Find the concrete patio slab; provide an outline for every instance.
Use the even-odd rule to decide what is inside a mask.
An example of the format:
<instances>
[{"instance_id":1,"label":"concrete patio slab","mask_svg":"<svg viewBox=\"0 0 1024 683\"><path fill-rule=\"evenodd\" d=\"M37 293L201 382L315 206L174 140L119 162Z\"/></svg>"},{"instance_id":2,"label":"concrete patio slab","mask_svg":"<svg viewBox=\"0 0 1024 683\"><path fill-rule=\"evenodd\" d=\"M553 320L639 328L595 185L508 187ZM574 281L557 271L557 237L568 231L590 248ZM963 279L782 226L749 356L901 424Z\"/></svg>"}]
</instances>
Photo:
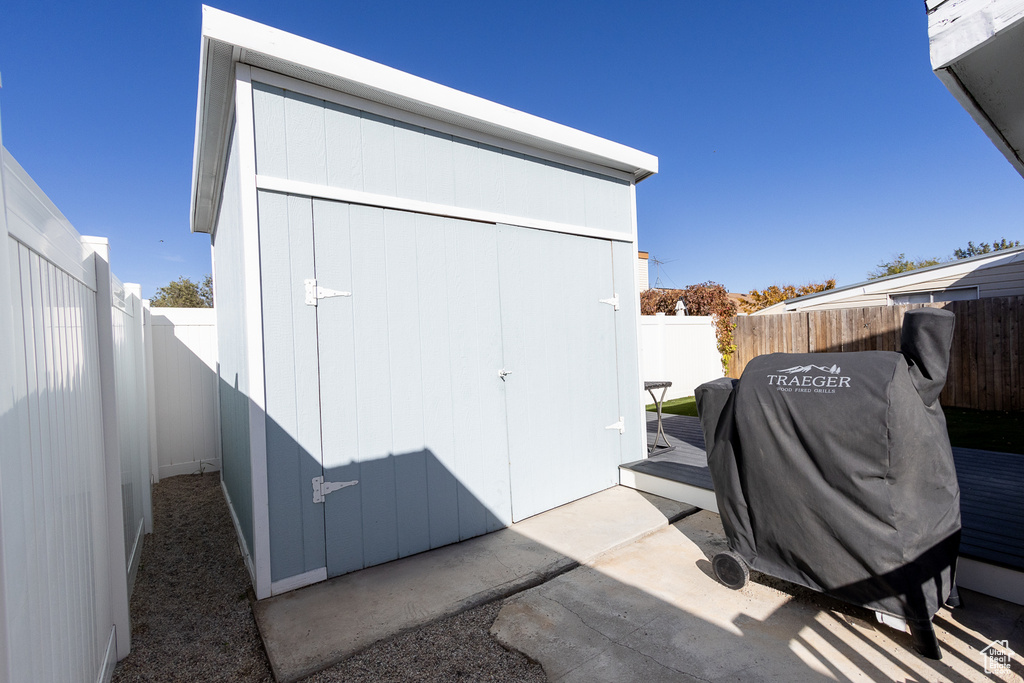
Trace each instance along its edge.
<instances>
[{"instance_id":1,"label":"concrete patio slab","mask_svg":"<svg viewBox=\"0 0 1024 683\"><path fill-rule=\"evenodd\" d=\"M353 573L255 603L254 612L275 677L280 683L294 681L342 660L380 640L491 601L522 591L663 529L695 508L623 487L618 486L526 520L498 532Z\"/></svg>"},{"instance_id":2,"label":"concrete patio slab","mask_svg":"<svg viewBox=\"0 0 1024 683\"><path fill-rule=\"evenodd\" d=\"M816 681L837 680L1020 681L1021 655L1014 655L1012 669L986 675L983 649L995 640L1006 640L1013 651L1024 652L1024 607L964 590L965 609L936 614L935 625L944 653L942 661L925 660L912 652L911 636L874 623L873 613L759 574L741 591L728 590L715 579L708 559L727 546L718 515L702 512L508 600L491 630L503 644L540 662L551 682L638 681Z\"/></svg>"}]
</instances>

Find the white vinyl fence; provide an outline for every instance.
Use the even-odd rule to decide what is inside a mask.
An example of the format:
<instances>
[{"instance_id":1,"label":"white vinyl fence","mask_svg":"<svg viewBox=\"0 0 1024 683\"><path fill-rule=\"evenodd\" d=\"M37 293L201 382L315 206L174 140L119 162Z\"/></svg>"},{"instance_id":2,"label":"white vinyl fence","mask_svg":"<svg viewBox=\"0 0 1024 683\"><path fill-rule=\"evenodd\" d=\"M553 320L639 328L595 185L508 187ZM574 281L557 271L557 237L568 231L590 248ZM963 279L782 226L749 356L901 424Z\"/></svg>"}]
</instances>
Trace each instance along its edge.
<instances>
[{"instance_id":1,"label":"white vinyl fence","mask_svg":"<svg viewBox=\"0 0 1024 683\"><path fill-rule=\"evenodd\" d=\"M692 396L696 387L701 384L724 376L712 318L704 316L641 316L641 372L643 381L673 381L665 396L666 400ZM650 403L650 395L645 393L644 400ZM660 398L661 390L657 390L656 395Z\"/></svg>"},{"instance_id":2,"label":"white vinyl fence","mask_svg":"<svg viewBox=\"0 0 1024 683\"><path fill-rule=\"evenodd\" d=\"M128 654L130 646L129 598L146 528L151 525L148 416L143 347L142 306L137 290L122 285L110 273L108 244L103 239L83 238L0 144L0 481L0 681L107 681L117 660Z\"/></svg>"},{"instance_id":3,"label":"white vinyl fence","mask_svg":"<svg viewBox=\"0 0 1024 683\"><path fill-rule=\"evenodd\" d=\"M149 420L147 404L144 310L140 285L124 285L111 274L111 322L118 439L121 463L121 485L125 540L125 549L128 565L128 589L130 595L140 561L144 534L152 531Z\"/></svg>"},{"instance_id":4,"label":"white vinyl fence","mask_svg":"<svg viewBox=\"0 0 1024 683\"><path fill-rule=\"evenodd\" d=\"M152 371L155 390L155 425L157 464L154 474L158 478L220 469L220 448L216 316L213 308L156 308L151 308Z\"/></svg>"}]
</instances>

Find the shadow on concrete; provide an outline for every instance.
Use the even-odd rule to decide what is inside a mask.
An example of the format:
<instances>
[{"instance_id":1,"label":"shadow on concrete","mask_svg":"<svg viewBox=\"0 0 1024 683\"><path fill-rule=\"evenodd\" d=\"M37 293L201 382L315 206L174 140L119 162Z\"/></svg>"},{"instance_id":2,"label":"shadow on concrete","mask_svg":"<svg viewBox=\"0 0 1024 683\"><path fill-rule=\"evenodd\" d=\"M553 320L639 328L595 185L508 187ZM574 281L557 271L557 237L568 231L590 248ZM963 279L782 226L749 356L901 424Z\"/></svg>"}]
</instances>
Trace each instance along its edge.
<instances>
[{"instance_id":1,"label":"shadow on concrete","mask_svg":"<svg viewBox=\"0 0 1024 683\"><path fill-rule=\"evenodd\" d=\"M940 662L915 655L911 636L877 624L872 612L792 584L754 573L752 583L740 591L731 591L709 576L709 559L727 545L716 515L702 511L675 524L673 529L658 533L513 599L504 607L492 631L504 643L541 662L551 681L664 680L940 680L990 680L980 650L994 640L1008 639L1010 648L1018 652L1024 645L1024 608L968 592L968 609L940 612L935 625L945 654ZM1019 674L1019 660L1014 660L1013 671Z\"/></svg>"}]
</instances>

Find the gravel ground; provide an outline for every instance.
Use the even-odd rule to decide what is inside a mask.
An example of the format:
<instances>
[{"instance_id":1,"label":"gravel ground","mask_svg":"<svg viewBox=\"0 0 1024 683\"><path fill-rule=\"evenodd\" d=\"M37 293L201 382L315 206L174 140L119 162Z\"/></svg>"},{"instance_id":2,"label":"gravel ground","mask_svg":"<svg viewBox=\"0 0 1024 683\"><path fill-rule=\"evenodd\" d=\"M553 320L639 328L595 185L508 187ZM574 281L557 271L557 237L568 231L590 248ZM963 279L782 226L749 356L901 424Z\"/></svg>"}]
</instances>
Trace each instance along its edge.
<instances>
[{"instance_id":1,"label":"gravel ground","mask_svg":"<svg viewBox=\"0 0 1024 683\"><path fill-rule=\"evenodd\" d=\"M203 475L187 475L165 479L153 487L154 533L147 536L131 603L132 653L115 668L113 681L200 681L257 682L274 680L250 607L251 592L249 578L238 550L234 529L220 488L218 473ZM310 683L342 681L476 681L545 682L541 667L517 653L507 651L488 634L501 604L492 603L379 643L349 659L306 680Z\"/></svg>"}]
</instances>

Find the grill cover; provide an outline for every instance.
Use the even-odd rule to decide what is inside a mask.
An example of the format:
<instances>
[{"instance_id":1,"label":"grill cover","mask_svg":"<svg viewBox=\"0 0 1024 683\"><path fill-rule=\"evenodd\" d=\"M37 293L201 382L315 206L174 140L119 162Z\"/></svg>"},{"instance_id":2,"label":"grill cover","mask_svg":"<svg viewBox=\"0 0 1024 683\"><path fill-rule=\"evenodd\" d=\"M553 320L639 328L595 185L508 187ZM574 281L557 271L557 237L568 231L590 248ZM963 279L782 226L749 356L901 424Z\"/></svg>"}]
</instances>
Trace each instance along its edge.
<instances>
[{"instance_id":1,"label":"grill cover","mask_svg":"<svg viewBox=\"0 0 1024 683\"><path fill-rule=\"evenodd\" d=\"M929 620L949 595L959 546L959 491L943 413L937 399L946 379L954 314L924 307L905 314L900 353L883 351L762 355L748 363L740 380L722 379L700 386L696 395L718 505L730 547L757 570L875 610L917 621Z\"/></svg>"}]
</instances>

